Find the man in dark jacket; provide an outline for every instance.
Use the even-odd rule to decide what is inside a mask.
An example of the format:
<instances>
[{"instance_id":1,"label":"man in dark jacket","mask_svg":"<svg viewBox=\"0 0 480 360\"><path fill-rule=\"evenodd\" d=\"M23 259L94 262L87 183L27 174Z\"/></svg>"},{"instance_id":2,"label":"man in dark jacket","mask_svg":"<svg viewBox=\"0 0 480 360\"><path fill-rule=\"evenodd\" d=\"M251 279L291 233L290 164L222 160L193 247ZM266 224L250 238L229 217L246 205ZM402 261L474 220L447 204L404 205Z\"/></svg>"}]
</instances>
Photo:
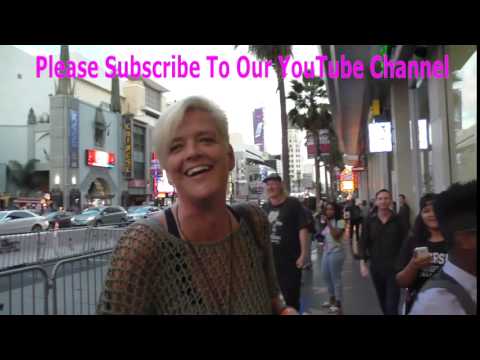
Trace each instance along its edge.
<instances>
[{"instance_id":1,"label":"man in dark jacket","mask_svg":"<svg viewBox=\"0 0 480 360\"><path fill-rule=\"evenodd\" d=\"M407 232L407 234L410 229L410 208L406 201L406 199L405 195L401 194L399 196L399 201L400 207L398 213L403 225Z\"/></svg>"},{"instance_id":2,"label":"man in dark jacket","mask_svg":"<svg viewBox=\"0 0 480 360\"><path fill-rule=\"evenodd\" d=\"M360 269L362 276L367 277L370 272L375 286L377 294L383 313L387 315L397 315L399 306L400 292L395 279L396 273L395 267L398 261L398 257L404 240L406 236L406 231L399 217L392 212L390 208L392 201L390 191L383 189L376 193L376 200L377 212L369 216L366 220L364 224L359 246L360 258ZM367 261L370 261L370 271L367 266Z\"/></svg>"}]
</instances>

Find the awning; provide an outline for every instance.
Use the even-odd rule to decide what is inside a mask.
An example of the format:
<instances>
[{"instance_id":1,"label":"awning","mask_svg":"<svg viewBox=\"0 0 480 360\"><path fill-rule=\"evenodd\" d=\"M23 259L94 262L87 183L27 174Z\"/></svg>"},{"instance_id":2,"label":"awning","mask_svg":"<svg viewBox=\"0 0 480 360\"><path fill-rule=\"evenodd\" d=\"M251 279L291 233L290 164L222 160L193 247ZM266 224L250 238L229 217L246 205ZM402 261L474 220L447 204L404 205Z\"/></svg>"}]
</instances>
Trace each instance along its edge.
<instances>
[{"instance_id":1,"label":"awning","mask_svg":"<svg viewBox=\"0 0 480 360\"><path fill-rule=\"evenodd\" d=\"M356 165L362 152L364 139L363 132L364 124L368 115L370 105L371 95L369 83L369 79L366 75L364 79L335 79L327 78L327 88L329 99L331 105L334 122L334 127L338 137L339 143L339 150L345 154L345 165ZM380 45L321 45L322 55L326 55L330 61L339 61L341 55L344 55L347 60L354 61L359 60L363 62L365 70L369 68L370 61L372 56L378 53Z\"/></svg>"}]
</instances>

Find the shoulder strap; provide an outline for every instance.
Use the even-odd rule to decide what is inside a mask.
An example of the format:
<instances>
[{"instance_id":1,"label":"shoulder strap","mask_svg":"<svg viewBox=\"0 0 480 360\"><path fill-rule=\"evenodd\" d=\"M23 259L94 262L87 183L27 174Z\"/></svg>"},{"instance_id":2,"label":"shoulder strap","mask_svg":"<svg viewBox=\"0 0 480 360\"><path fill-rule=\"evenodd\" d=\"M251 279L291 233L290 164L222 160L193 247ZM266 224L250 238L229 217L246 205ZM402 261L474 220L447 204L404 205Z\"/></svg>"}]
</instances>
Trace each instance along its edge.
<instances>
[{"instance_id":1,"label":"shoulder strap","mask_svg":"<svg viewBox=\"0 0 480 360\"><path fill-rule=\"evenodd\" d=\"M459 284L456 280L441 270L426 283L422 288L420 292L433 288L441 288L445 289L449 292L455 296L460 303L467 315L476 315L476 305L464 287Z\"/></svg>"},{"instance_id":2,"label":"shoulder strap","mask_svg":"<svg viewBox=\"0 0 480 360\"><path fill-rule=\"evenodd\" d=\"M262 248L261 244L261 240L265 236L265 232L263 228L260 223L260 219L255 219L257 216L257 208L249 204L245 203L238 203L231 206L232 210L238 213L247 223L247 224L254 235L255 241L258 247Z\"/></svg>"},{"instance_id":3,"label":"shoulder strap","mask_svg":"<svg viewBox=\"0 0 480 360\"><path fill-rule=\"evenodd\" d=\"M168 232L174 236L178 237L179 238L181 237L179 233L179 231L173 215L171 208L167 208L164 212L166 221L167 222Z\"/></svg>"}]
</instances>

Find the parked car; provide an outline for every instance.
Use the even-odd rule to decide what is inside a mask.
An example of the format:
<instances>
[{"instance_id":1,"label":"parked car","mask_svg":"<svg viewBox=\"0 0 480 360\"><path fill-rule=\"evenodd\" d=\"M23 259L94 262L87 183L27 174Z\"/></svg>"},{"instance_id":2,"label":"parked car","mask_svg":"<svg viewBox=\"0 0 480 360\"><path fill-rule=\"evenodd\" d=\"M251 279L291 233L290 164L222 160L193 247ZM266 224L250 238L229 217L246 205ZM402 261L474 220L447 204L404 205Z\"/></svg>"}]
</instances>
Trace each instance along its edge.
<instances>
[{"instance_id":1,"label":"parked car","mask_svg":"<svg viewBox=\"0 0 480 360\"><path fill-rule=\"evenodd\" d=\"M49 223L48 219L44 216L40 216L28 210L12 210L10 211L0 211L0 235L7 234L23 233L32 232L44 231L48 229Z\"/></svg>"},{"instance_id":2,"label":"parked car","mask_svg":"<svg viewBox=\"0 0 480 360\"><path fill-rule=\"evenodd\" d=\"M58 212L53 212L46 215L47 220L48 218L49 224L49 228L53 229L55 227L55 223L58 222L60 228L72 227L71 220L71 219L74 215L73 213L67 212L62 212L56 211Z\"/></svg>"},{"instance_id":3,"label":"parked car","mask_svg":"<svg viewBox=\"0 0 480 360\"><path fill-rule=\"evenodd\" d=\"M128 222L134 222L141 219L146 218L147 218L157 212L161 211L161 209L157 207L153 206L133 206L135 207L130 207L128 210Z\"/></svg>"},{"instance_id":4,"label":"parked car","mask_svg":"<svg viewBox=\"0 0 480 360\"><path fill-rule=\"evenodd\" d=\"M118 224L122 223L127 222L127 213L123 207L119 206L108 206L102 207L90 208L86 209L80 214L76 215L72 217L71 222L73 226L98 226L112 224Z\"/></svg>"}]
</instances>

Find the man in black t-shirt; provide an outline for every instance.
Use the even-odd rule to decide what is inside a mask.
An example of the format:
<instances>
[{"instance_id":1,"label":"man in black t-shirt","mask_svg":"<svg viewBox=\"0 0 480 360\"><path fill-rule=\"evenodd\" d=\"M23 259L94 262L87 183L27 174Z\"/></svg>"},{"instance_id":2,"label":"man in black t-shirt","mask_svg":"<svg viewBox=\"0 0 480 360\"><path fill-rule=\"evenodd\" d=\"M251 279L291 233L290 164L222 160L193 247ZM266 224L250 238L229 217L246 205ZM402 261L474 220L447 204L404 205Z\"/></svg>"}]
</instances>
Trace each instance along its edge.
<instances>
[{"instance_id":1,"label":"man in black t-shirt","mask_svg":"<svg viewBox=\"0 0 480 360\"><path fill-rule=\"evenodd\" d=\"M278 174L271 174L262 182L266 183L266 189L268 200L263 207L267 214L271 227L271 239L276 270L279 284L287 305L293 307L298 310L300 309L300 294L302 269L305 263L307 256L307 242L309 241L308 226L308 220L306 216L301 203L298 199L286 195L281 178Z\"/></svg>"}]
</instances>

